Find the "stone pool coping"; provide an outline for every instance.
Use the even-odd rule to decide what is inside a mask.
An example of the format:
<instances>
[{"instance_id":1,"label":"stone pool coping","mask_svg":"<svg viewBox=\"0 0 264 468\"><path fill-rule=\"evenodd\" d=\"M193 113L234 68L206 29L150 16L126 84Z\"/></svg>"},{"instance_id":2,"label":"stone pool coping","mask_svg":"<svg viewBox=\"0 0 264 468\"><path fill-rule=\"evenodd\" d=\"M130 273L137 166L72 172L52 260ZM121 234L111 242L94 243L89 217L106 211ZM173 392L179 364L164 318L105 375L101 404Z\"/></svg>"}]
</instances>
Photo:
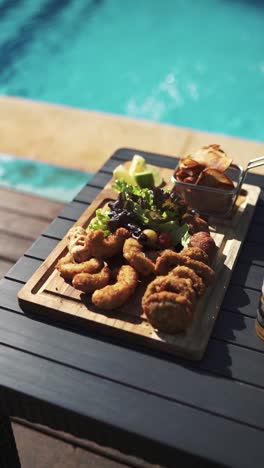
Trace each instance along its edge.
<instances>
[{"instance_id":1,"label":"stone pool coping","mask_svg":"<svg viewBox=\"0 0 264 468\"><path fill-rule=\"evenodd\" d=\"M1 96L0 101L0 152L12 154L23 157L26 155L30 158L75 169L96 172L113 152L120 147L131 147L154 152L167 154L173 156L182 156L199 147L212 143L221 144L224 150L230 154L237 163L246 166L248 160L264 154L264 142L260 142L236 138L179 127L104 113L85 110L13 97ZM255 172L263 173L263 167Z\"/></svg>"}]
</instances>

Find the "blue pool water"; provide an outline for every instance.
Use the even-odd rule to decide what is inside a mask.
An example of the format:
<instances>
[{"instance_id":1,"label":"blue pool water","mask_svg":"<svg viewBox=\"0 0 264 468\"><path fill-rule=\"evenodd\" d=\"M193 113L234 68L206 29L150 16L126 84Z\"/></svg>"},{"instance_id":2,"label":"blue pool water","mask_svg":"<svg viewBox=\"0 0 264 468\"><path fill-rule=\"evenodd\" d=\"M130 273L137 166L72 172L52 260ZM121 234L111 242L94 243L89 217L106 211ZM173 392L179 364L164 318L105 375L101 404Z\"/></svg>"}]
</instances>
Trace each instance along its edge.
<instances>
[{"instance_id":1,"label":"blue pool water","mask_svg":"<svg viewBox=\"0 0 264 468\"><path fill-rule=\"evenodd\" d=\"M70 202L81 189L91 179L92 174L82 171L74 170L31 160L27 158L17 158L11 155L0 153L0 186L4 188L14 189L21 192L28 193L63 202Z\"/></svg>"},{"instance_id":2,"label":"blue pool water","mask_svg":"<svg viewBox=\"0 0 264 468\"><path fill-rule=\"evenodd\" d=\"M25 97L141 118L256 139L264 141L264 1L257 0L25 0L0 0L0 93Z\"/></svg>"}]
</instances>

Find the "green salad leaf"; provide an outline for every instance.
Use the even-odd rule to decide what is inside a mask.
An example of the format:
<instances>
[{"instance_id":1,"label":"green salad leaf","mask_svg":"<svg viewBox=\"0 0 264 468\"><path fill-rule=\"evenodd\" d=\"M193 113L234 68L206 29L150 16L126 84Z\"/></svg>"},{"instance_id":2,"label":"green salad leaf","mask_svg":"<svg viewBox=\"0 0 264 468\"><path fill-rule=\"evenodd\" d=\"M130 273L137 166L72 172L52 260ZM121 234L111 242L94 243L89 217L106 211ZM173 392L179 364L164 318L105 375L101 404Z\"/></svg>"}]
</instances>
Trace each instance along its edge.
<instances>
[{"instance_id":1,"label":"green salad leaf","mask_svg":"<svg viewBox=\"0 0 264 468\"><path fill-rule=\"evenodd\" d=\"M119 227L124 227L130 230L133 235L139 235L146 228L152 229L156 232L165 232L170 234L174 246L180 244L185 247L188 245L190 239L189 228L188 224L181 225L181 218L178 198L173 196L170 191L156 187L152 189L142 188L136 185L129 184L123 179L117 179L114 183L114 188L118 195L117 201L109 203L107 210L98 209L96 212L96 217L89 225L89 229L102 229L106 236L113 232Z\"/></svg>"},{"instance_id":2,"label":"green salad leaf","mask_svg":"<svg viewBox=\"0 0 264 468\"><path fill-rule=\"evenodd\" d=\"M108 222L110 221L110 217L109 215L110 209L108 208L104 211L100 208L96 210L96 217L91 221L89 225L89 229L97 230L101 230L103 231L105 236L107 236L110 234L110 230L108 228Z\"/></svg>"}]
</instances>

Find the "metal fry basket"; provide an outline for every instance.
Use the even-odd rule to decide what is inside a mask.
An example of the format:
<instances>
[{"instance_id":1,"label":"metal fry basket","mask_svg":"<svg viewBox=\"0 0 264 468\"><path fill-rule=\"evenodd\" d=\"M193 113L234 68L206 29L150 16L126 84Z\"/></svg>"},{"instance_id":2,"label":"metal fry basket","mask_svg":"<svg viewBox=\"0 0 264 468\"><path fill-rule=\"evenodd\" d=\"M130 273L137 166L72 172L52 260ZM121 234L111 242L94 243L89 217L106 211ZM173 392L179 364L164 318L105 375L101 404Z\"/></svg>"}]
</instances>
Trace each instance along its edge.
<instances>
[{"instance_id":1,"label":"metal fry basket","mask_svg":"<svg viewBox=\"0 0 264 468\"><path fill-rule=\"evenodd\" d=\"M171 178L173 185L173 191L178 193L188 206L206 216L223 217L230 216L232 212L249 170L264 165L264 156L262 156L249 161L245 169L241 166L236 164L231 164L229 168L225 171L233 182L234 186L231 190L217 188L204 186L183 182L177 179L175 173L176 175L177 167Z\"/></svg>"}]
</instances>

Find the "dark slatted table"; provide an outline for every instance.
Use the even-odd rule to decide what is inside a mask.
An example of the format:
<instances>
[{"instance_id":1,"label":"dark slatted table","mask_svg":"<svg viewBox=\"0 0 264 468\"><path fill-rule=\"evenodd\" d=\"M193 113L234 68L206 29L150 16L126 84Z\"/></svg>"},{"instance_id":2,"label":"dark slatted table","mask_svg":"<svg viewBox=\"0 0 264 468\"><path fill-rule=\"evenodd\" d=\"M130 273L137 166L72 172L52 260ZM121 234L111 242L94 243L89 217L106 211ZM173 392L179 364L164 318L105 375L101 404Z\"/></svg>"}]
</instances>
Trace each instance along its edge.
<instances>
[{"instance_id":1,"label":"dark slatted table","mask_svg":"<svg viewBox=\"0 0 264 468\"><path fill-rule=\"evenodd\" d=\"M17 292L57 244L111 177L112 169L123 160L130 159L136 150L123 149L116 152L90 182L50 225L0 283L1 313L0 342L0 359L1 409L10 415L20 417L102 443L153 462L174 467L223 465L240 468L263 467L264 407L264 344L255 334L255 317L264 271L264 190L262 190L252 223L237 263L204 359L199 364L156 352L150 352L95 333L63 325L43 318L25 315L17 303ZM177 161L169 157L145 153L148 162L174 168ZM264 177L250 174L247 182L264 187Z\"/></svg>"}]
</instances>

